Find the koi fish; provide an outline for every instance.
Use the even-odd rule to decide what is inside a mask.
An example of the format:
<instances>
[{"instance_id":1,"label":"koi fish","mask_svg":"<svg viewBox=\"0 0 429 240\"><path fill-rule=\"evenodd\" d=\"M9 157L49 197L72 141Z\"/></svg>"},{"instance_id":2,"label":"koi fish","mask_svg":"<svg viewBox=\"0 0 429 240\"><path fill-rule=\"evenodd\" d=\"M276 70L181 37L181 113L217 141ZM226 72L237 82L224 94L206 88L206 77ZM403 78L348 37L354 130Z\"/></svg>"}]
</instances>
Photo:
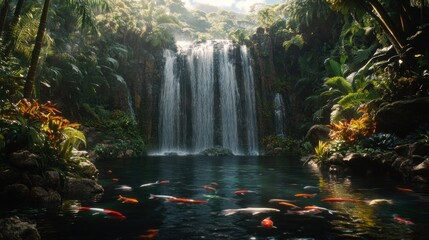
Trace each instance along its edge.
<instances>
[{"instance_id":1,"label":"koi fish","mask_svg":"<svg viewBox=\"0 0 429 240\"><path fill-rule=\"evenodd\" d=\"M228 209L222 210L221 214L225 216L234 215L232 214L241 213L251 213L252 215L256 215L260 213L275 212L280 212L280 210L279 209L271 208L257 208L247 207L249 208L232 209Z\"/></svg>"},{"instance_id":2,"label":"koi fish","mask_svg":"<svg viewBox=\"0 0 429 240\"><path fill-rule=\"evenodd\" d=\"M140 239L151 239L157 236L159 232L157 229L147 229L145 233L139 236Z\"/></svg>"},{"instance_id":3,"label":"koi fish","mask_svg":"<svg viewBox=\"0 0 429 240\"><path fill-rule=\"evenodd\" d=\"M147 187L160 184L165 184L171 182L168 180L158 180L158 181L151 183L146 183L139 186L141 187Z\"/></svg>"},{"instance_id":4,"label":"koi fish","mask_svg":"<svg viewBox=\"0 0 429 240\"><path fill-rule=\"evenodd\" d=\"M139 201L138 200L134 198L130 198L119 195L119 198L116 200L122 201L122 203L139 203Z\"/></svg>"},{"instance_id":5,"label":"koi fish","mask_svg":"<svg viewBox=\"0 0 429 240\"><path fill-rule=\"evenodd\" d=\"M361 200L349 198L323 198L325 199L321 199L320 201L325 202L366 202L363 200Z\"/></svg>"},{"instance_id":6,"label":"koi fish","mask_svg":"<svg viewBox=\"0 0 429 240\"><path fill-rule=\"evenodd\" d=\"M303 188L303 189L308 190L319 190L320 188L316 186L306 186L304 187Z\"/></svg>"},{"instance_id":7,"label":"koi fish","mask_svg":"<svg viewBox=\"0 0 429 240\"><path fill-rule=\"evenodd\" d=\"M312 206L305 206L304 209L308 210L313 209L317 209L323 211L327 211L328 213L332 215L332 214L337 212L337 211L321 207L314 205L310 205Z\"/></svg>"},{"instance_id":8,"label":"koi fish","mask_svg":"<svg viewBox=\"0 0 429 240\"><path fill-rule=\"evenodd\" d=\"M293 211L289 210L288 209L287 214L298 215L312 216L314 215L322 212L322 210L315 208L311 209L297 210Z\"/></svg>"},{"instance_id":9,"label":"koi fish","mask_svg":"<svg viewBox=\"0 0 429 240\"><path fill-rule=\"evenodd\" d=\"M277 203L283 206L286 206L294 208L298 208L299 210L300 207L291 203L287 202L279 202Z\"/></svg>"},{"instance_id":10,"label":"koi fish","mask_svg":"<svg viewBox=\"0 0 429 240\"><path fill-rule=\"evenodd\" d=\"M402 218L397 215L393 215L393 218L396 222L407 225L414 225L414 223L412 221L408 220Z\"/></svg>"},{"instance_id":11,"label":"koi fish","mask_svg":"<svg viewBox=\"0 0 429 240\"><path fill-rule=\"evenodd\" d=\"M132 191L133 189L132 187L125 185L120 185L114 189L117 189L115 190L128 191Z\"/></svg>"},{"instance_id":12,"label":"koi fish","mask_svg":"<svg viewBox=\"0 0 429 240\"><path fill-rule=\"evenodd\" d=\"M168 199L175 198L174 196L162 195L158 195L150 194L149 199L154 199L158 198L163 199Z\"/></svg>"},{"instance_id":13,"label":"koi fish","mask_svg":"<svg viewBox=\"0 0 429 240\"><path fill-rule=\"evenodd\" d=\"M296 197L308 198L312 198L316 196L318 194L314 193L316 194L310 194L301 193L293 195Z\"/></svg>"},{"instance_id":14,"label":"koi fish","mask_svg":"<svg viewBox=\"0 0 429 240\"><path fill-rule=\"evenodd\" d=\"M108 170L107 173L110 174L112 173L112 170Z\"/></svg>"},{"instance_id":15,"label":"koi fish","mask_svg":"<svg viewBox=\"0 0 429 240\"><path fill-rule=\"evenodd\" d=\"M292 203L290 202L295 202L295 200L291 200L281 199L270 199L268 202L272 203L277 202L287 202Z\"/></svg>"},{"instance_id":16,"label":"koi fish","mask_svg":"<svg viewBox=\"0 0 429 240\"><path fill-rule=\"evenodd\" d=\"M229 198L223 197L216 195L209 195L205 194L202 196L208 199L208 201L212 199L227 200L232 200Z\"/></svg>"},{"instance_id":17,"label":"koi fish","mask_svg":"<svg viewBox=\"0 0 429 240\"><path fill-rule=\"evenodd\" d=\"M168 198L167 197L166 202L172 202L185 203L202 204L206 204L207 202L208 201L200 200L185 198L180 198L174 197L172 198Z\"/></svg>"},{"instance_id":18,"label":"koi fish","mask_svg":"<svg viewBox=\"0 0 429 240\"><path fill-rule=\"evenodd\" d=\"M98 213L102 213L107 215L110 217L121 220L123 220L127 218L121 213L113 210L100 208L83 207L79 207L78 210L79 211L92 211Z\"/></svg>"},{"instance_id":19,"label":"koi fish","mask_svg":"<svg viewBox=\"0 0 429 240\"><path fill-rule=\"evenodd\" d=\"M206 190L212 191L216 193L217 193L217 189L214 188L210 186L205 185L205 186L202 187Z\"/></svg>"},{"instance_id":20,"label":"koi fish","mask_svg":"<svg viewBox=\"0 0 429 240\"><path fill-rule=\"evenodd\" d=\"M117 178L112 178L111 180L115 182L119 181L119 179Z\"/></svg>"},{"instance_id":21,"label":"koi fish","mask_svg":"<svg viewBox=\"0 0 429 240\"><path fill-rule=\"evenodd\" d=\"M218 186L219 184L216 182L211 182L210 184L214 186Z\"/></svg>"},{"instance_id":22,"label":"koi fish","mask_svg":"<svg viewBox=\"0 0 429 240\"><path fill-rule=\"evenodd\" d=\"M415 191L409 188L406 188L396 187L397 190L404 192L413 192Z\"/></svg>"},{"instance_id":23,"label":"koi fish","mask_svg":"<svg viewBox=\"0 0 429 240\"><path fill-rule=\"evenodd\" d=\"M393 201L388 199L374 199L372 200L366 200L365 202L369 204L370 205L386 204L393 204Z\"/></svg>"},{"instance_id":24,"label":"koi fish","mask_svg":"<svg viewBox=\"0 0 429 240\"><path fill-rule=\"evenodd\" d=\"M255 191L247 190L236 190L234 193L237 195L244 195L248 193L257 193Z\"/></svg>"},{"instance_id":25,"label":"koi fish","mask_svg":"<svg viewBox=\"0 0 429 240\"><path fill-rule=\"evenodd\" d=\"M264 228L269 229L276 228L278 227L274 226L274 224L272 220L271 221L270 217L268 217L264 219L261 222L261 226Z\"/></svg>"}]
</instances>

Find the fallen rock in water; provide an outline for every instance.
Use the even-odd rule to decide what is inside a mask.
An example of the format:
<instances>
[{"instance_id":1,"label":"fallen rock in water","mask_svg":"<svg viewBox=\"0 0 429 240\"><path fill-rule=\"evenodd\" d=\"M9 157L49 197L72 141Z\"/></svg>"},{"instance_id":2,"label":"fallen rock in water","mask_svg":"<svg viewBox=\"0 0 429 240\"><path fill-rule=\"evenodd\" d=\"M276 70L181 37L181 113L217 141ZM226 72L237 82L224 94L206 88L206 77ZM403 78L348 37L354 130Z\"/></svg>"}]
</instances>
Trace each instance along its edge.
<instances>
[{"instance_id":1,"label":"fallen rock in water","mask_svg":"<svg viewBox=\"0 0 429 240\"><path fill-rule=\"evenodd\" d=\"M41 239L41 237L37 229L36 228L36 224L32 224L24 221L21 221L19 217L15 216L7 218L1 219L0 220L0 239L15 240L37 240Z\"/></svg>"},{"instance_id":2,"label":"fallen rock in water","mask_svg":"<svg viewBox=\"0 0 429 240\"><path fill-rule=\"evenodd\" d=\"M215 146L215 147L207 149L199 153L199 155L210 156L233 156L233 154L231 150L229 149L223 148L219 146Z\"/></svg>"}]
</instances>

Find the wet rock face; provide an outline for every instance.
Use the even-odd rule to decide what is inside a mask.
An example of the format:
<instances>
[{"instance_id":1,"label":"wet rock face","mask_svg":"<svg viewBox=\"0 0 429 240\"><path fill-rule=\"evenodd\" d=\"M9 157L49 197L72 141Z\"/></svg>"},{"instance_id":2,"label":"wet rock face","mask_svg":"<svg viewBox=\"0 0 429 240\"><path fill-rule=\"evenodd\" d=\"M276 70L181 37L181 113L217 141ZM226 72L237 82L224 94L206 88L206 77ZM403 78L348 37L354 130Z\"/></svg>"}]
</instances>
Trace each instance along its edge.
<instances>
[{"instance_id":1,"label":"wet rock face","mask_svg":"<svg viewBox=\"0 0 429 240\"><path fill-rule=\"evenodd\" d=\"M330 140L329 136L330 128L324 125L315 125L311 127L307 133L306 137L315 148L317 146L319 141L325 141Z\"/></svg>"},{"instance_id":2,"label":"wet rock face","mask_svg":"<svg viewBox=\"0 0 429 240\"><path fill-rule=\"evenodd\" d=\"M429 122L429 111L426 110L429 109L429 97L423 97L410 100L399 101L388 104L380 108L376 114L375 119L377 127L377 132L393 133L399 136L404 136L411 131Z\"/></svg>"},{"instance_id":3,"label":"wet rock face","mask_svg":"<svg viewBox=\"0 0 429 240\"><path fill-rule=\"evenodd\" d=\"M38 232L36 228L36 225L20 220L20 218L16 216L8 218L0 219L0 239L11 240L37 240L41 239L41 237Z\"/></svg>"},{"instance_id":4,"label":"wet rock face","mask_svg":"<svg viewBox=\"0 0 429 240\"><path fill-rule=\"evenodd\" d=\"M78 199L87 197L92 196L95 194L102 193L104 190L102 186L98 184L95 180L84 178L68 178L65 183L65 185L63 189L63 194L71 198L78 198Z\"/></svg>"}]
</instances>

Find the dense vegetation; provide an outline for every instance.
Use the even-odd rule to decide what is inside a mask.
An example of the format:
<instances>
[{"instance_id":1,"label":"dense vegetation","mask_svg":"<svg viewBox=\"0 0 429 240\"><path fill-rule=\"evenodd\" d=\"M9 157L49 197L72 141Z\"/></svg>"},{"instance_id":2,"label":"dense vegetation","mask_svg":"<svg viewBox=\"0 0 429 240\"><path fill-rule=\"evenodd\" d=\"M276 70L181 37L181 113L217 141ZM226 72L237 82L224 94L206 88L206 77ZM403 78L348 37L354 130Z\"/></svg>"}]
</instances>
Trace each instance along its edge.
<instances>
[{"instance_id":1,"label":"dense vegetation","mask_svg":"<svg viewBox=\"0 0 429 240\"><path fill-rule=\"evenodd\" d=\"M270 90L287 96L289 120L286 138L266 135L261 137L261 144L286 152L296 148L296 143L289 138L302 139L314 124L330 125L330 142L318 145L320 158L324 158L324 151L343 151L377 139L376 113L385 103L428 96L428 47L425 42L428 37L427 25L429 21L428 1L406 0L397 1L293 0L270 6L255 6L252 13L245 16L218 9L190 10L179 0L104 1L100 0L34 1L2 0L0 14L0 105L1 125L0 146L3 157L12 151L11 146L27 149L48 149L64 153L64 143L72 140L66 132L76 125L68 127L62 115L85 125L84 131L103 131L107 136L104 142L93 146L101 156L123 155L123 147L132 146L131 156L140 155L154 140L146 136L148 129L146 120L149 108L143 96L129 92L141 74L142 59L159 58L164 48L173 48L176 40L203 40L215 38L227 38L253 46L252 37L258 27L271 40L273 57L275 79ZM56 110L41 110L33 115L21 109L28 105ZM427 137L427 126L421 126L422 131L409 134ZM17 145L11 143L19 138L29 139ZM52 126L50 117L60 118ZM263 105L265 113L271 111L270 106ZM50 131L60 131L55 135L52 141ZM47 101L56 102L55 108ZM77 129L74 136L81 136ZM64 162L68 157L62 156Z\"/></svg>"}]
</instances>

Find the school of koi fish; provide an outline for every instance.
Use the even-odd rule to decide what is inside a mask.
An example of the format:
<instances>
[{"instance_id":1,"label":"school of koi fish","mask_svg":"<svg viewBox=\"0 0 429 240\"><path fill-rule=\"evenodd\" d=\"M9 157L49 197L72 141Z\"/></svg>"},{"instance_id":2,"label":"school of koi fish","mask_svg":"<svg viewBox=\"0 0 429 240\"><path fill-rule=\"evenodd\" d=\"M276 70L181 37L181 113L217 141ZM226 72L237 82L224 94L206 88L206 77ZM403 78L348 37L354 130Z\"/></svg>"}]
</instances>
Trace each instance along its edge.
<instances>
[{"instance_id":1,"label":"school of koi fish","mask_svg":"<svg viewBox=\"0 0 429 240\"><path fill-rule=\"evenodd\" d=\"M235 214L246 214L257 215L261 213L271 213L282 212L286 215L313 216L319 215L325 212L331 215L338 213L337 211L315 205L299 206L298 203L300 198L305 199L315 198L319 193L296 193L293 199L280 199L276 198L270 199L267 203L271 207L252 207L229 209L222 210L218 215L227 216ZM220 184L216 182L212 182L201 186L201 191L206 191L212 193L202 195L207 199L194 199L165 195L149 194L148 200L160 200L166 203L189 204L207 204L211 199L234 200L218 195L218 188ZM388 199L357 199L345 197L332 197L328 198L323 198L318 201L333 204L344 203L377 205L384 204L394 204L392 200ZM77 206L75 212L90 211L93 215L100 214L112 219L119 220L127 220L126 216L119 212L114 210L84 206ZM159 235L159 229L146 229L139 237L139 239L152 239ZM125 196L119 194L117 200L124 204L143 204L138 199ZM277 228L274 223L271 217L265 217L260 223L259 227L266 229L273 229ZM392 215L392 221L398 224L409 225L414 225L413 221L401 217L396 214ZM141 184L138 188L143 188L158 185L169 184L171 180L158 180L154 182ZM232 192L239 198L246 195L253 194L259 194L255 191L246 189L239 189ZM118 185L115 190L126 192L130 192L135 189L126 185ZM396 187L397 191L409 193L414 191L408 188ZM313 186L306 186L302 189L307 190L320 191L319 187ZM110 179L114 182L121 181L117 178ZM107 173L112 174L111 169ZM272 207L274 205L280 208Z\"/></svg>"}]
</instances>

